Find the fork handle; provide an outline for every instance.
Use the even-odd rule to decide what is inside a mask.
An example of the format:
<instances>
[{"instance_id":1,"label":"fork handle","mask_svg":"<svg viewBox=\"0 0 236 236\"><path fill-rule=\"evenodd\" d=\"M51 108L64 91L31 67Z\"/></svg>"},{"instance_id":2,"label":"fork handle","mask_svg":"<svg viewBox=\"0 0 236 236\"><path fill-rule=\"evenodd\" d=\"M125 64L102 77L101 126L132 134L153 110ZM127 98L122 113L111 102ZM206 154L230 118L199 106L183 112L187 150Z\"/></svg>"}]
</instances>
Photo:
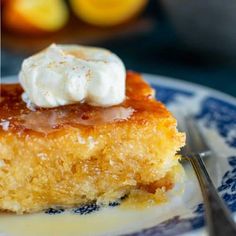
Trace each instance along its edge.
<instances>
[{"instance_id":1,"label":"fork handle","mask_svg":"<svg viewBox=\"0 0 236 236\"><path fill-rule=\"evenodd\" d=\"M194 169L198 179L202 193L204 201L205 207L205 214L208 230L210 236L236 236L236 227L234 222L231 216L230 212L224 202L219 195L207 171L204 163L202 159L202 154L194 154L188 158L190 161Z\"/></svg>"}]
</instances>

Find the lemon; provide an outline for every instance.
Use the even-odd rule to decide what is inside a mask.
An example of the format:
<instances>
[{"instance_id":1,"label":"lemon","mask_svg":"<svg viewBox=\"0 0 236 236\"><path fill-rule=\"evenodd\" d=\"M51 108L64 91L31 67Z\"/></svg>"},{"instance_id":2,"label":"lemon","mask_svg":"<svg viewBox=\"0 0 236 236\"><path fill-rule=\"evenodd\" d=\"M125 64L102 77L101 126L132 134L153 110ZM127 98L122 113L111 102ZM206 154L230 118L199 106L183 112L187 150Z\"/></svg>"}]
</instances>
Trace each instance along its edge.
<instances>
[{"instance_id":1,"label":"lemon","mask_svg":"<svg viewBox=\"0 0 236 236\"><path fill-rule=\"evenodd\" d=\"M86 22L94 25L103 26L111 26L119 24L124 22L131 18L137 14L143 9L147 2L147 0L70 0L72 8L76 15Z\"/></svg>"},{"instance_id":2,"label":"lemon","mask_svg":"<svg viewBox=\"0 0 236 236\"><path fill-rule=\"evenodd\" d=\"M64 26L68 19L69 13L68 15L68 10L63 0L12 0L7 2L5 11L5 21L9 21L13 27L17 28L21 28L27 31L27 28L34 28L45 31L55 31L59 29Z\"/></svg>"}]
</instances>

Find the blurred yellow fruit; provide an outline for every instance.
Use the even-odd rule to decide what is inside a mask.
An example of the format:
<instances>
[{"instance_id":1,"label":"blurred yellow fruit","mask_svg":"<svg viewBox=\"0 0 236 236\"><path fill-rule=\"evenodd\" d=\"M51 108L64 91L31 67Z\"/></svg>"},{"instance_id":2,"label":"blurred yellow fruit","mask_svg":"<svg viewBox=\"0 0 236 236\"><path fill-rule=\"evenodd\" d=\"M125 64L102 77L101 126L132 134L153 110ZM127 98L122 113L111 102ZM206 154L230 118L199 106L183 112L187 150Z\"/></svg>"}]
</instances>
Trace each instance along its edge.
<instances>
[{"instance_id":1,"label":"blurred yellow fruit","mask_svg":"<svg viewBox=\"0 0 236 236\"><path fill-rule=\"evenodd\" d=\"M68 10L63 0L12 0L6 2L4 6L3 13L3 21L6 27L16 30L24 32L41 32L39 31L46 32L52 32L57 30L64 26L68 19L69 13L68 15Z\"/></svg>"},{"instance_id":2,"label":"blurred yellow fruit","mask_svg":"<svg viewBox=\"0 0 236 236\"><path fill-rule=\"evenodd\" d=\"M137 14L143 9L147 2L147 0L70 0L71 5L76 15L80 17L84 21L94 25L105 26L110 26L119 24L124 22L131 18Z\"/></svg>"}]
</instances>

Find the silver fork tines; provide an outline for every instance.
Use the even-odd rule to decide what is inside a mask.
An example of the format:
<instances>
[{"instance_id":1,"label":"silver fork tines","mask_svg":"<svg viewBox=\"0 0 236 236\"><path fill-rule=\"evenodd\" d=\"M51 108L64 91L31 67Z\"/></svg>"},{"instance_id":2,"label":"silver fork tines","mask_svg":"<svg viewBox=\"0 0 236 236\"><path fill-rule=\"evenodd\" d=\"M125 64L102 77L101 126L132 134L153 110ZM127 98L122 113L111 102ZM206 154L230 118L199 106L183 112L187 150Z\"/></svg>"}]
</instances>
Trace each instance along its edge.
<instances>
[{"instance_id":1,"label":"silver fork tines","mask_svg":"<svg viewBox=\"0 0 236 236\"><path fill-rule=\"evenodd\" d=\"M209 175L205 165L203 161L202 157L208 156L213 153L208 146L198 126L197 125L197 121L191 116L187 116L180 120L179 121L179 126L180 130L185 131L186 135L186 146L182 149L180 153L185 159L189 160L192 165L198 179L201 189L203 197L205 208L205 217L209 234L211 236L236 236L236 228L235 224L227 207L224 202L219 195Z\"/></svg>"}]
</instances>

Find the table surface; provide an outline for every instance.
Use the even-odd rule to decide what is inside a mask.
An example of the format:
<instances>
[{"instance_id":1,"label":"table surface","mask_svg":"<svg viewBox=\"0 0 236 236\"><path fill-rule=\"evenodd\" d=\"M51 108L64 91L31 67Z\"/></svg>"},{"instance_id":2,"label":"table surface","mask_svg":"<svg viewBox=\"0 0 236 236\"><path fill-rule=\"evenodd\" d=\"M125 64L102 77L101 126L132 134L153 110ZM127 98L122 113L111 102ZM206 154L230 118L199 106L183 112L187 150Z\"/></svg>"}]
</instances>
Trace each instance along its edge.
<instances>
[{"instance_id":1,"label":"table surface","mask_svg":"<svg viewBox=\"0 0 236 236\"><path fill-rule=\"evenodd\" d=\"M220 56L208 54L209 53L197 53L190 50L180 43L171 26L167 22L158 19L155 22L151 30L142 32L132 36L109 40L98 43L94 46L101 46L109 49L118 54L123 60L127 69L136 70L134 71L163 75L189 81L216 89L236 97L236 63L232 58L229 60ZM1 77L5 76L17 74L23 59L29 55L25 54L13 53L10 49L2 48L1 59Z\"/></svg>"}]
</instances>

